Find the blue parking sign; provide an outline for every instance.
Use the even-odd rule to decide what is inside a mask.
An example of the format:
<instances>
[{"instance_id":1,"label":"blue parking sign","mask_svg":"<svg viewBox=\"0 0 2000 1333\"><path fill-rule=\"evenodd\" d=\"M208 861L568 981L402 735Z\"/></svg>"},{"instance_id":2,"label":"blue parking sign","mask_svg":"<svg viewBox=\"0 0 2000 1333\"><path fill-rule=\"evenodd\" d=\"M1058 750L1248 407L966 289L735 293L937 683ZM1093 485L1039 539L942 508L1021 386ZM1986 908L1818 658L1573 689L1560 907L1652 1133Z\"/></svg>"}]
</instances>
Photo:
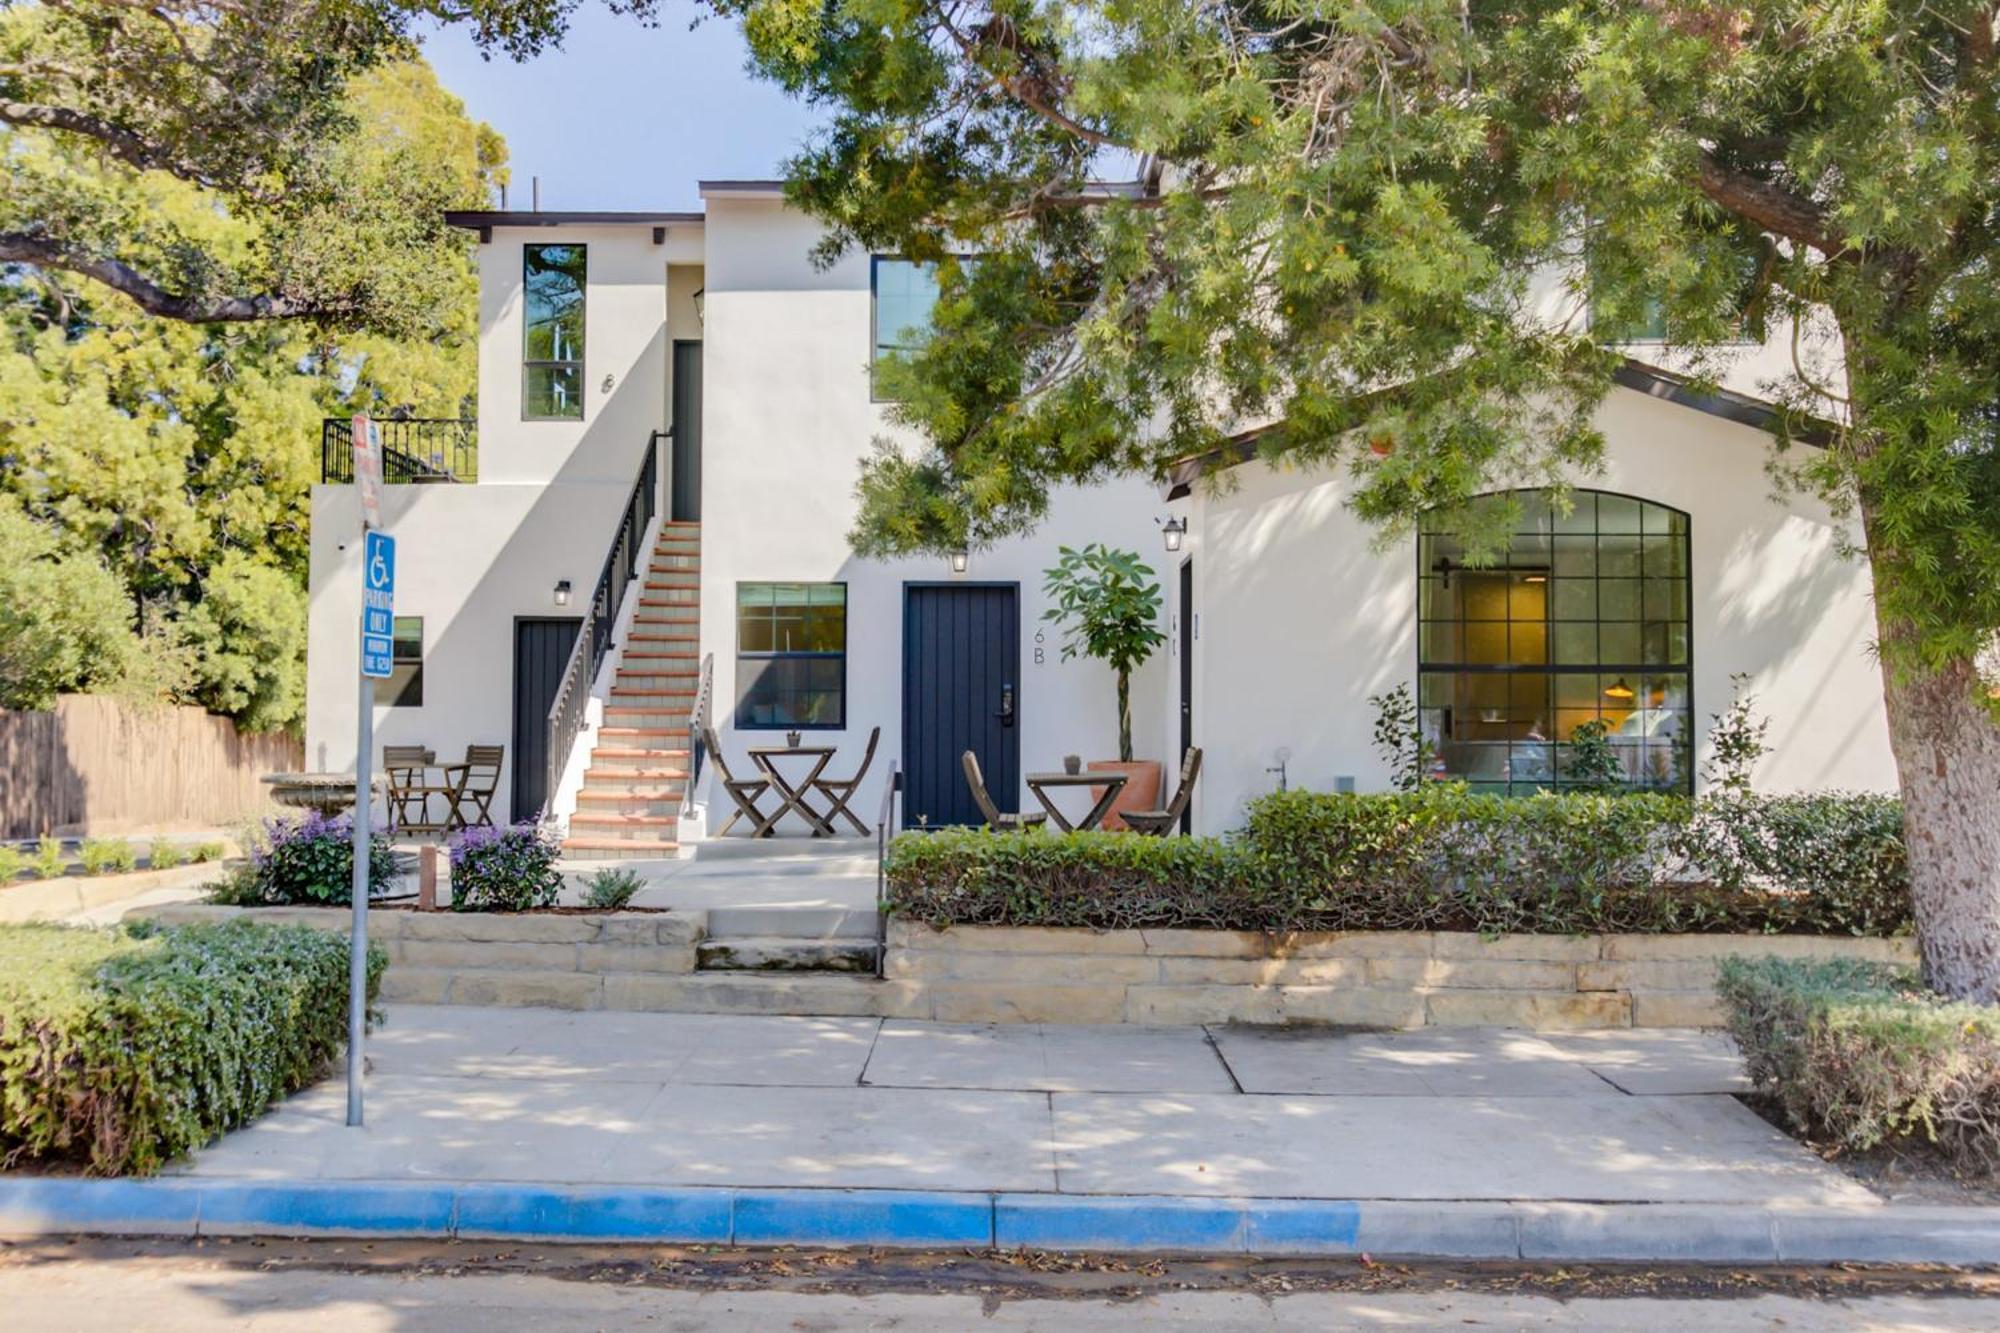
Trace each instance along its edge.
<instances>
[{"instance_id":1,"label":"blue parking sign","mask_svg":"<svg viewBox=\"0 0 2000 1333\"><path fill-rule=\"evenodd\" d=\"M388 678L393 666L393 605L395 562L395 543L393 537L370 529L365 534L363 619L361 649L361 670L364 677Z\"/></svg>"}]
</instances>

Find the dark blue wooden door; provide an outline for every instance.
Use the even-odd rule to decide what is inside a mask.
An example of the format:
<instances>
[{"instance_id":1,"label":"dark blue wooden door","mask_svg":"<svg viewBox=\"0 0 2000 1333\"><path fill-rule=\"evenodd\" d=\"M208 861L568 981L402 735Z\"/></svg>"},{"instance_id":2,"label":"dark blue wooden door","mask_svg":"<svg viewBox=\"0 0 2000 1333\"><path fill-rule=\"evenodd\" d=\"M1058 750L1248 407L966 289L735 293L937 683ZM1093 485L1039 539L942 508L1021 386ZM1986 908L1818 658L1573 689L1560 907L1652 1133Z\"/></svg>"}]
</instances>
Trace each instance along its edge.
<instances>
[{"instance_id":1,"label":"dark blue wooden door","mask_svg":"<svg viewBox=\"0 0 2000 1333\"><path fill-rule=\"evenodd\" d=\"M520 618L515 621L512 751L511 818L516 821L536 817L547 803L548 715L561 684L581 622L575 618Z\"/></svg>"},{"instance_id":2,"label":"dark blue wooden door","mask_svg":"<svg viewBox=\"0 0 2000 1333\"><path fill-rule=\"evenodd\" d=\"M904 812L906 826L976 824L983 820L964 779L960 758L968 748L978 755L988 788L1001 810L1016 809L1020 787L1019 589L1015 584L905 584L903 727Z\"/></svg>"}]
</instances>

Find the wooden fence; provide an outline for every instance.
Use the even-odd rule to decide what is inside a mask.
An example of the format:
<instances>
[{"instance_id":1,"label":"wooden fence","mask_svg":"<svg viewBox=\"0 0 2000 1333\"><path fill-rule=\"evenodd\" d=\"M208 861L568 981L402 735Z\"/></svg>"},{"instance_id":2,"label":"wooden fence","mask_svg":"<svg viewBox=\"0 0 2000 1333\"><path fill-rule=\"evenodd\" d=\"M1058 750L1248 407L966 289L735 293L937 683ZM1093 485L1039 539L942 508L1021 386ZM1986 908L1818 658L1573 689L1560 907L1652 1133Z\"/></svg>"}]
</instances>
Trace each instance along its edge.
<instances>
[{"instance_id":1,"label":"wooden fence","mask_svg":"<svg viewBox=\"0 0 2000 1333\"><path fill-rule=\"evenodd\" d=\"M53 833L118 833L143 829L223 826L275 810L259 777L267 772L299 770L304 760L301 740L284 734L240 734L232 722L196 707L150 706L102 696L62 696L52 712L0 711L0 837L15 839Z\"/></svg>"}]
</instances>

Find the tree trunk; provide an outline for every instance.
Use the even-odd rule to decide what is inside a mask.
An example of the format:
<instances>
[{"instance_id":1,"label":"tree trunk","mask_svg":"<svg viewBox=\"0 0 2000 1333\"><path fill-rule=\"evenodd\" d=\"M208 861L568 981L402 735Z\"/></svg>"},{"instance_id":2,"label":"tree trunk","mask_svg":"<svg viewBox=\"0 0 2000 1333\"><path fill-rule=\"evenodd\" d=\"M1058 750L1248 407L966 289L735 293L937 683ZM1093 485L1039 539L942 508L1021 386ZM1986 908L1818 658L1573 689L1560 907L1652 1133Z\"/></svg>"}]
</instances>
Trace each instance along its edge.
<instances>
[{"instance_id":1,"label":"tree trunk","mask_svg":"<svg viewBox=\"0 0 2000 1333\"><path fill-rule=\"evenodd\" d=\"M1119 740L1119 761L1127 763L1133 762L1132 730L1129 697L1129 674L1119 670L1116 675Z\"/></svg>"},{"instance_id":2,"label":"tree trunk","mask_svg":"<svg viewBox=\"0 0 2000 1333\"><path fill-rule=\"evenodd\" d=\"M1883 667L1890 738L1899 771L1913 907L1926 978L1933 988L1951 997L1986 1003L2000 1002L2000 732L1979 695L1980 683L1971 662L1959 662L1942 671L1898 667L1885 653Z\"/></svg>"}]
</instances>

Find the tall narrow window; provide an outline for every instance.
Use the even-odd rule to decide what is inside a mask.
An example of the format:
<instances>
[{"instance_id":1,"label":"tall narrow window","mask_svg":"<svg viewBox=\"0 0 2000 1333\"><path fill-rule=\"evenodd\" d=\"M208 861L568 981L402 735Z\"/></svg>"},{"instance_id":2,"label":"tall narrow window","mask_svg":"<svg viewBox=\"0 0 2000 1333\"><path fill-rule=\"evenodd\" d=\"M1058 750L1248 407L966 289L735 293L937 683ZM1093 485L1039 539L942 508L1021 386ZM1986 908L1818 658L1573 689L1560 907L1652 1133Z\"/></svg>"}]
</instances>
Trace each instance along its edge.
<instances>
[{"instance_id":1,"label":"tall narrow window","mask_svg":"<svg viewBox=\"0 0 2000 1333\"><path fill-rule=\"evenodd\" d=\"M871 362L871 393L879 402L894 396L893 367L926 342L938 293L936 265L878 256L873 259L873 344Z\"/></svg>"},{"instance_id":2,"label":"tall narrow window","mask_svg":"<svg viewBox=\"0 0 2000 1333\"><path fill-rule=\"evenodd\" d=\"M395 616L392 623L392 669L390 677L375 680L375 698L378 705L393 707L421 707L423 702L423 618L419 616Z\"/></svg>"},{"instance_id":3,"label":"tall narrow window","mask_svg":"<svg viewBox=\"0 0 2000 1333\"><path fill-rule=\"evenodd\" d=\"M837 729L845 726L846 585L839 583L744 583L738 585L737 725L738 729Z\"/></svg>"},{"instance_id":4,"label":"tall narrow window","mask_svg":"<svg viewBox=\"0 0 2000 1333\"><path fill-rule=\"evenodd\" d=\"M1464 780L1476 788L1521 793L1593 780L1572 743L1581 724L1602 720L1625 786L1635 789L1691 791L1689 718L1691 707L1688 523L1685 514L1661 505L1610 493L1579 491L1570 514L1557 514L1540 491L1488 497L1481 504L1519 503L1521 516L1501 561L1481 568L1466 568L1459 540L1426 523L1419 537L1419 675L1425 732L1438 747L1440 775Z\"/></svg>"},{"instance_id":5,"label":"tall narrow window","mask_svg":"<svg viewBox=\"0 0 2000 1333\"><path fill-rule=\"evenodd\" d=\"M530 420L576 420L583 416L586 247L580 245L544 244L524 247L525 330L523 416Z\"/></svg>"}]
</instances>

